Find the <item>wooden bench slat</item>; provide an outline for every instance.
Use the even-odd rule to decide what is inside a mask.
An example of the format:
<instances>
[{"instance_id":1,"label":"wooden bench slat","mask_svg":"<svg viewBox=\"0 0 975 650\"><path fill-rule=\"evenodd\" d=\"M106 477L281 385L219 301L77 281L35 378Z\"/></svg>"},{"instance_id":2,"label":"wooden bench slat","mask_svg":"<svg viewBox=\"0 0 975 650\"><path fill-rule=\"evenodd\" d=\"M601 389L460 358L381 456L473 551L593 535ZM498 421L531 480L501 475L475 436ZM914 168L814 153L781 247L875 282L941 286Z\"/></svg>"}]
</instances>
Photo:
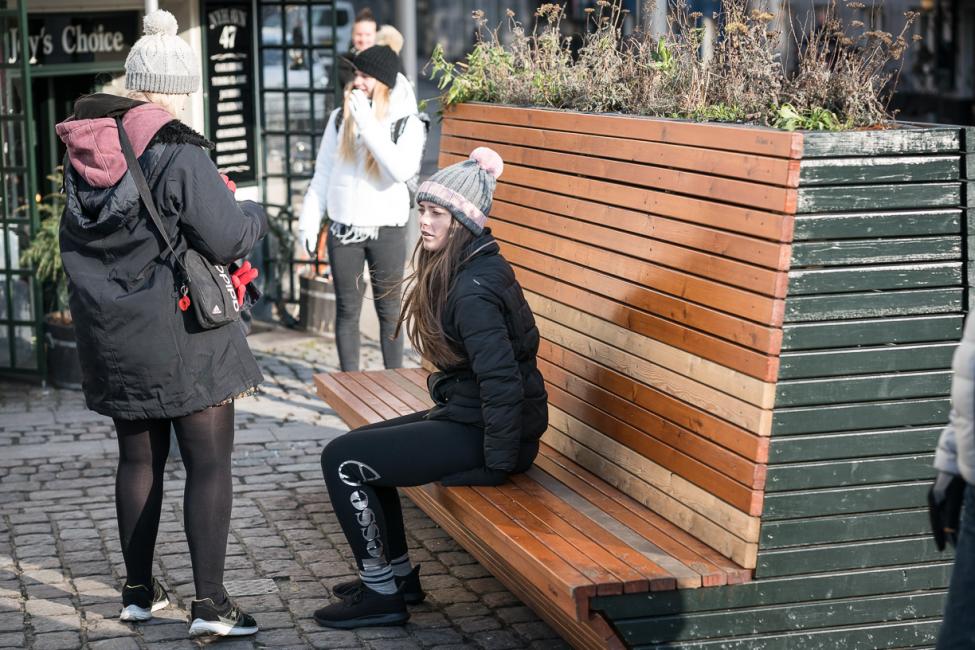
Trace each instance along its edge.
<instances>
[{"instance_id":1,"label":"wooden bench slat","mask_svg":"<svg viewBox=\"0 0 975 650\"><path fill-rule=\"evenodd\" d=\"M691 535L704 540L720 553L747 568L753 566L760 528L760 518L745 513L680 476L672 473L552 406L549 428L541 439L547 444Z\"/></svg>"},{"instance_id":2,"label":"wooden bench slat","mask_svg":"<svg viewBox=\"0 0 975 650\"><path fill-rule=\"evenodd\" d=\"M769 409L774 406L775 386L774 382L765 382L704 358L698 355L649 337L638 334L616 324L562 304L534 292L526 291L525 296L536 318L543 317L562 327L611 346L623 353L628 361L612 364L622 372L636 378L636 369L641 365L640 360L659 365L760 408ZM583 349L568 345L562 345L571 349ZM543 336L555 339L550 335L543 332Z\"/></svg>"},{"instance_id":3,"label":"wooden bench slat","mask_svg":"<svg viewBox=\"0 0 975 650\"><path fill-rule=\"evenodd\" d=\"M767 268L786 271L790 268L790 250L791 230L785 227L792 217L784 217L771 228L755 232L731 232L717 228L712 224L695 223L591 201L581 198L503 183L496 188L494 200L560 215L587 223L696 249L752 263Z\"/></svg>"},{"instance_id":4,"label":"wooden bench slat","mask_svg":"<svg viewBox=\"0 0 975 650\"><path fill-rule=\"evenodd\" d=\"M791 231L791 215L753 208L646 189L610 182L507 164L502 182L557 193L573 186L575 194L606 204L699 224L712 226L717 223L727 224L727 229L740 232L765 231L774 233L770 239L783 242L783 230ZM449 154L440 154L439 161L441 168L466 160L466 157Z\"/></svg>"},{"instance_id":5,"label":"wooden bench slat","mask_svg":"<svg viewBox=\"0 0 975 650\"><path fill-rule=\"evenodd\" d=\"M633 271L616 272L620 270L618 264L607 271L589 266L586 259L570 260L501 240L502 252L511 264L551 278L555 283L582 288L592 294L613 298L628 307L636 307L680 323L683 330L693 327L711 334L766 351L774 351L775 336L770 331L762 338L762 330L780 327L785 308L783 301L711 283L695 280L676 272L659 269L664 286L652 278ZM742 295L750 297L744 304L730 304ZM759 324L759 330L747 327L747 323ZM684 280L689 280L692 287L685 285ZM689 290L693 295L685 295Z\"/></svg>"},{"instance_id":6,"label":"wooden bench slat","mask_svg":"<svg viewBox=\"0 0 975 650\"><path fill-rule=\"evenodd\" d=\"M722 283L765 295L784 297L788 280L786 272L762 267L754 264L625 233L541 211L497 201L492 205L492 231L497 238L526 245L537 240L535 236L529 238L524 229L530 228L565 242L573 241L594 248L596 255L608 250L607 260L625 260L628 255L635 263L647 262L707 278L713 278Z\"/></svg>"},{"instance_id":7,"label":"wooden bench slat","mask_svg":"<svg viewBox=\"0 0 975 650\"><path fill-rule=\"evenodd\" d=\"M343 384L339 382L334 374L316 374L314 378L318 392L351 428L382 421L382 417L347 389Z\"/></svg>"},{"instance_id":8,"label":"wooden bench slat","mask_svg":"<svg viewBox=\"0 0 975 650\"><path fill-rule=\"evenodd\" d=\"M730 579L737 582L750 578L750 571L742 568L691 537L666 520L620 492L549 447L543 445L536 461L537 467L586 497L589 501L646 538L651 539L662 549L699 573L702 579L701 584L711 586L727 584Z\"/></svg>"},{"instance_id":9,"label":"wooden bench slat","mask_svg":"<svg viewBox=\"0 0 975 650\"><path fill-rule=\"evenodd\" d=\"M592 525L592 521L582 515L568 504L525 475L519 474L511 477L513 484L531 498L522 500L525 507L534 510L539 509L540 504L559 517L569 526L590 539L601 548L603 553L624 563L643 578L646 588L641 590L660 591L675 589L676 582L671 574L649 560L613 534L600 527ZM505 486L501 488L513 498L519 499L514 490Z\"/></svg>"},{"instance_id":10,"label":"wooden bench slat","mask_svg":"<svg viewBox=\"0 0 975 650\"><path fill-rule=\"evenodd\" d=\"M698 381L610 346L537 315L536 322L545 344L544 354L540 347L539 355L556 365L573 364L576 374L588 378L602 387L601 376L611 377L619 390L613 390L628 400L631 393L654 394L654 400L661 399L676 405L677 410L682 411L689 406L727 421L742 431L762 436L770 435L771 409L760 407L713 388L709 383ZM640 404L655 412L652 400L646 399ZM781 394L781 389L766 398L770 401ZM564 358L564 351L573 355L568 363ZM582 351L586 355L574 354L572 350ZM624 372L618 372L610 368L620 368Z\"/></svg>"},{"instance_id":11,"label":"wooden bench slat","mask_svg":"<svg viewBox=\"0 0 975 650\"><path fill-rule=\"evenodd\" d=\"M580 153L649 164L663 164L680 169L690 169L711 174L746 179L767 184L794 187L798 186L800 172L799 161L734 152L730 152L599 135L571 133L497 124L487 128L481 123L449 118L443 121L441 145L449 141L464 142L470 146L474 142L522 143L537 148ZM473 151L473 145L464 150Z\"/></svg>"},{"instance_id":12,"label":"wooden bench slat","mask_svg":"<svg viewBox=\"0 0 975 650\"><path fill-rule=\"evenodd\" d=\"M466 549L500 581L519 598L530 605L562 636L579 647L622 649L622 645L612 631L599 628L593 625L591 614L589 619L579 619L573 614L567 614L556 605L550 595L526 580L511 564L507 556L486 545L485 541L459 523L441 503L423 487L403 489L402 491Z\"/></svg>"},{"instance_id":13,"label":"wooden bench slat","mask_svg":"<svg viewBox=\"0 0 975 650\"><path fill-rule=\"evenodd\" d=\"M751 432L714 416L705 410L690 405L650 387L641 390L634 384L621 380L619 373L587 363L584 357L563 346L559 346L546 339L540 343L540 357L545 361L622 397L637 393L640 398L639 404L648 410L683 428L707 439L751 461L763 463L768 450L768 437Z\"/></svg>"},{"instance_id":14,"label":"wooden bench slat","mask_svg":"<svg viewBox=\"0 0 975 650\"><path fill-rule=\"evenodd\" d=\"M731 273L726 275L704 276L654 263L639 260L593 247L567 239L557 239L538 232L499 221L491 230L502 244L502 251L507 256L507 250L514 246L551 257L564 260L695 303L766 324L771 323L776 305L785 295L788 285L788 275L781 272L766 272L771 276L766 283L751 273Z\"/></svg>"},{"instance_id":15,"label":"wooden bench slat","mask_svg":"<svg viewBox=\"0 0 975 650\"><path fill-rule=\"evenodd\" d=\"M731 151L742 151L763 155L787 158L799 158L803 156L803 134L795 132L777 132L766 129L736 125L709 124L704 129L700 125L685 121L655 118L643 120L627 116L604 115L475 103L464 103L452 107L445 115L445 119L471 120L493 124L500 123L561 131L578 132ZM830 155L823 144L823 155Z\"/></svg>"},{"instance_id":16,"label":"wooden bench slat","mask_svg":"<svg viewBox=\"0 0 975 650\"><path fill-rule=\"evenodd\" d=\"M588 290L559 281L523 266L516 266L516 274L525 291L539 295L568 306L586 304L586 311L618 326L624 327L637 334L663 342L765 382L775 381L778 365L777 351L782 339L782 331L755 325L755 330L750 330L751 323L741 330L741 334L721 331L706 333L643 310L645 305L639 305L639 309L630 307ZM725 315L712 311L718 325ZM748 347L736 344L735 339L751 342ZM729 334L733 340L718 338L714 335ZM582 281L588 280L601 281L600 277L592 278L581 277ZM634 294L640 294L640 288L632 284ZM689 313L694 311L694 305L685 304ZM652 300L655 296L647 291L647 299ZM753 338L749 337L749 331L757 335ZM606 285L597 285L605 292ZM762 349L757 346L766 344L768 348ZM743 325L747 321L737 321Z\"/></svg>"},{"instance_id":17,"label":"wooden bench slat","mask_svg":"<svg viewBox=\"0 0 975 650\"><path fill-rule=\"evenodd\" d=\"M447 505L451 515L495 548L504 548L505 559L554 598L560 609L579 620L586 616L588 599L596 595L596 587L591 580L534 537L521 526L470 487L444 489L435 483L422 488L442 503Z\"/></svg>"},{"instance_id":18,"label":"wooden bench slat","mask_svg":"<svg viewBox=\"0 0 975 650\"><path fill-rule=\"evenodd\" d=\"M540 359L539 366L550 387L550 401L555 405L645 456L698 484L747 512L752 511L755 483L764 482L764 475L758 468L758 464L731 453L661 417Z\"/></svg>"},{"instance_id":19,"label":"wooden bench slat","mask_svg":"<svg viewBox=\"0 0 975 650\"><path fill-rule=\"evenodd\" d=\"M420 396L409 390L405 390L404 383L397 380L400 375L393 373L370 373L371 378L384 389L390 393L394 394L405 403L410 412L418 412L426 410L430 408L430 400L425 392Z\"/></svg>"},{"instance_id":20,"label":"wooden bench slat","mask_svg":"<svg viewBox=\"0 0 975 650\"><path fill-rule=\"evenodd\" d=\"M597 595L618 595L623 593L623 585L624 579L607 567L595 561L580 549L575 540L565 538L544 519L531 513L518 503L496 489L489 487L475 487L474 490L483 498L509 517L546 548L551 550L594 584Z\"/></svg>"},{"instance_id":21,"label":"wooden bench slat","mask_svg":"<svg viewBox=\"0 0 975 650\"><path fill-rule=\"evenodd\" d=\"M401 414L391 406L383 399L377 396L369 390L369 386L372 382L367 379L360 379L362 373L357 373L351 372L342 374L342 380L348 390L357 396L373 410L379 414L383 420L393 419Z\"/></svg>"},{"instance_id":22,"label":"wooden bench slat","mask_svg":"<svg viewBox=\"0 0 975 650\"><path fill-rule=\"evenodd\" d=\"M504 160L506 166L513 165L550 170L646 188L666 191L699 198L720 197L719 201L783 213L794 213L799 196L796 189L686 170L660 167L645 163L637 163L500 143L490 143ZM479 141L459 140L449 137L441 140L441 154L467 155Z\"/></svg>"},{"instance_id":23,"label":"wooden bench slat","mask_svg":"<svg viewBox=\"0 0 975 650\"><path fill-rule=\"evenodd\" d=\"M512 476L511 482L499 487L480 491L486 496L495 491L543 524L547 526L586 556L590 561L603 567L619 581L620 593L642 593L650 590L650 581L646 575L632 566L625 558L634 556L633 550L618 540L607 548L595 540L603 531L597 528L582 529L569 523L564 515L567 511L572 519L572 510L564 509L560 512L550 502L542 501L513 479L523 478L523 475ZM672 589L676 586L673 578L659 567L654 567L651 575L655 576L655 580L664 584L663 589ZM502 501L496 501L501 508ZM616 585L611 588L616 592ZM604 587L599 587L601 594ZM497 495L491 500L499 499ZM526 483L533 484L531 480Z\"/></svg>"}]
</instances>

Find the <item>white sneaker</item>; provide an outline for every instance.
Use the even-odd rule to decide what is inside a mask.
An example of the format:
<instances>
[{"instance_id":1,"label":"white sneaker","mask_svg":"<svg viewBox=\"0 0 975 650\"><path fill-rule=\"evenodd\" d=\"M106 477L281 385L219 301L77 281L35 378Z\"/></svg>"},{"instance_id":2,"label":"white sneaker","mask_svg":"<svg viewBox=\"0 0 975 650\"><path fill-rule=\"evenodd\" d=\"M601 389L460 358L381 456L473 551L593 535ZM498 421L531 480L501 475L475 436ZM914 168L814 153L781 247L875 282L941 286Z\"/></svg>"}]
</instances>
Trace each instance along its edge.
<instances>
[{"instance_id":1,"label":"white sneaker","mask_svg":"<svg viewBox=\"0 0 975 650\"><path fill-rule=\"evenodd\" d=\"M152 591L144 585L125 585L122 592L123 606L119 616L121 621L134 622L143 622L152 619L152 613L166 607L170 604L167 593L160 583L154 578L152 582Z\"/></svg>"}]
</instances>

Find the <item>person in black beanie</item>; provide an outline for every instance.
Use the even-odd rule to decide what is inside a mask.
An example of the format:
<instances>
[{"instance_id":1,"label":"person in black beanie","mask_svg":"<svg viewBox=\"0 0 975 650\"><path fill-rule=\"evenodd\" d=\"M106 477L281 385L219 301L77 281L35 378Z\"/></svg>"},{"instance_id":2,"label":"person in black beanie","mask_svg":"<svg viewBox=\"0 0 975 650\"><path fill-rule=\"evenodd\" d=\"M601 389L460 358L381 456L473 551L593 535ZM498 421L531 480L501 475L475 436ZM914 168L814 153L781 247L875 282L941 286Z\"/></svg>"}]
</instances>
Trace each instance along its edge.
<instances>
[{"instance_id":1,"label":"person in black beanie","mask_svg":"<svg viewBox=\"0 0 975 650\"><path fill-rule=\"evenodd\" d=\"M355 79L355 67L352 62L359 53L375 45L378 27L378 23L371 9L367 7L359 11L356 15L353 26L352 41L349 51L339 58L338 75L343 90Z\"/></svg>"},{"instance_id":2,"label":"person in black beanie","mask_svg":"<svg viewBox=\"0 0 975 650\"><path fill-rule=\"evenodd\" d=\"M327 246L336 299L336 339L342 371L359 370L360 318L364 290L363 265L368 261L385 368L397 368L402 365L403 339L395 334L400 305L400 286L406 259L406 227L410 214L410 194L407 184L419 171L426 128L419 118L413 93L391 93L397 81L397 55L387 46L373 46L355 56L356 79L345 94L344 106L332 112L323 137L312 180L305 195L299 219L300 238L308 252L317 251L323 214L327 211L330 223Z\"/></svg>"}]
</instances>

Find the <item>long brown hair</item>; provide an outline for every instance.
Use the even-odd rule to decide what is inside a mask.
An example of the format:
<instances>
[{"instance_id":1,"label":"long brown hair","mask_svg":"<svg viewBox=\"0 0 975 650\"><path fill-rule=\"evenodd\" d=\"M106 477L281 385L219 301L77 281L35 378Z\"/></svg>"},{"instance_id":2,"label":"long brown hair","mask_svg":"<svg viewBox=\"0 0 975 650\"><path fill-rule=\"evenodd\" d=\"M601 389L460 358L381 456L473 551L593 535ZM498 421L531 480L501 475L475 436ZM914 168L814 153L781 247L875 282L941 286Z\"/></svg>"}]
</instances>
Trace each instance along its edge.
<instances>
[{"instance_id":1,"label":"long brown hair","mask_svg":"<svg viewBox=\"0 0 975 650\"><path fill-rule=\"evenodd\" d=\"M338 153L339 157L348 161L356 161L356 138L358 130L354 121L351 117L349 106L349 100L352 88L350 86L346 88L343 111L343 120ZM390 88L377 80L373 91L372 102L373 112L377 120L381 121L385 119L389 110ZM379 175L379 168L377 162L368 149L363 146L365 158L365 172L376 179Z\"/></svg>"},{"instance_id":2,"label":"long brown hair","mask_svg":"<svg viewBox=\"0 0 975 650\"><path fill-rule=\"evenodd\" d=\"M445 369L460 364L464 358L447 339L442 324L443 310L460 266L466 260L462 258L468 245L474 238L473 233L456 220L452 220L445 245L438 251L427 251L422 246L422 240L417 243L412 258L413 272L403 280L404 298L396 333L397 337L406 323L407 333L419 353L438 368Z\"/></svg>"}]
</instances>

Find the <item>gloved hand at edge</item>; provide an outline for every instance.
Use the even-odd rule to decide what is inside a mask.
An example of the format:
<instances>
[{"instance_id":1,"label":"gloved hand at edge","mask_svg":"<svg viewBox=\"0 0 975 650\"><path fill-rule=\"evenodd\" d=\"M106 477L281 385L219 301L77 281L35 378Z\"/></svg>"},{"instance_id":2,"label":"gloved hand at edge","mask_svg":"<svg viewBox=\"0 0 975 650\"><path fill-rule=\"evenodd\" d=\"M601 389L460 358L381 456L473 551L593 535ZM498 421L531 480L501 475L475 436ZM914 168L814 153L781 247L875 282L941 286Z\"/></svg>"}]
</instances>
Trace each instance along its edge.
<instances>
[{"instance_id":1,"label":"gloved hand at edge","mask_svg":"<svg viewBox=\"0 0 975 650\"><path fill-rule=\"evenodd\" d=\"M947 545L956 546L966 483L963 478L959 475L941 471L930 488L928 495L929 516L935 543L939 551L943 551Z\"/></svg>"}]
</instances>

